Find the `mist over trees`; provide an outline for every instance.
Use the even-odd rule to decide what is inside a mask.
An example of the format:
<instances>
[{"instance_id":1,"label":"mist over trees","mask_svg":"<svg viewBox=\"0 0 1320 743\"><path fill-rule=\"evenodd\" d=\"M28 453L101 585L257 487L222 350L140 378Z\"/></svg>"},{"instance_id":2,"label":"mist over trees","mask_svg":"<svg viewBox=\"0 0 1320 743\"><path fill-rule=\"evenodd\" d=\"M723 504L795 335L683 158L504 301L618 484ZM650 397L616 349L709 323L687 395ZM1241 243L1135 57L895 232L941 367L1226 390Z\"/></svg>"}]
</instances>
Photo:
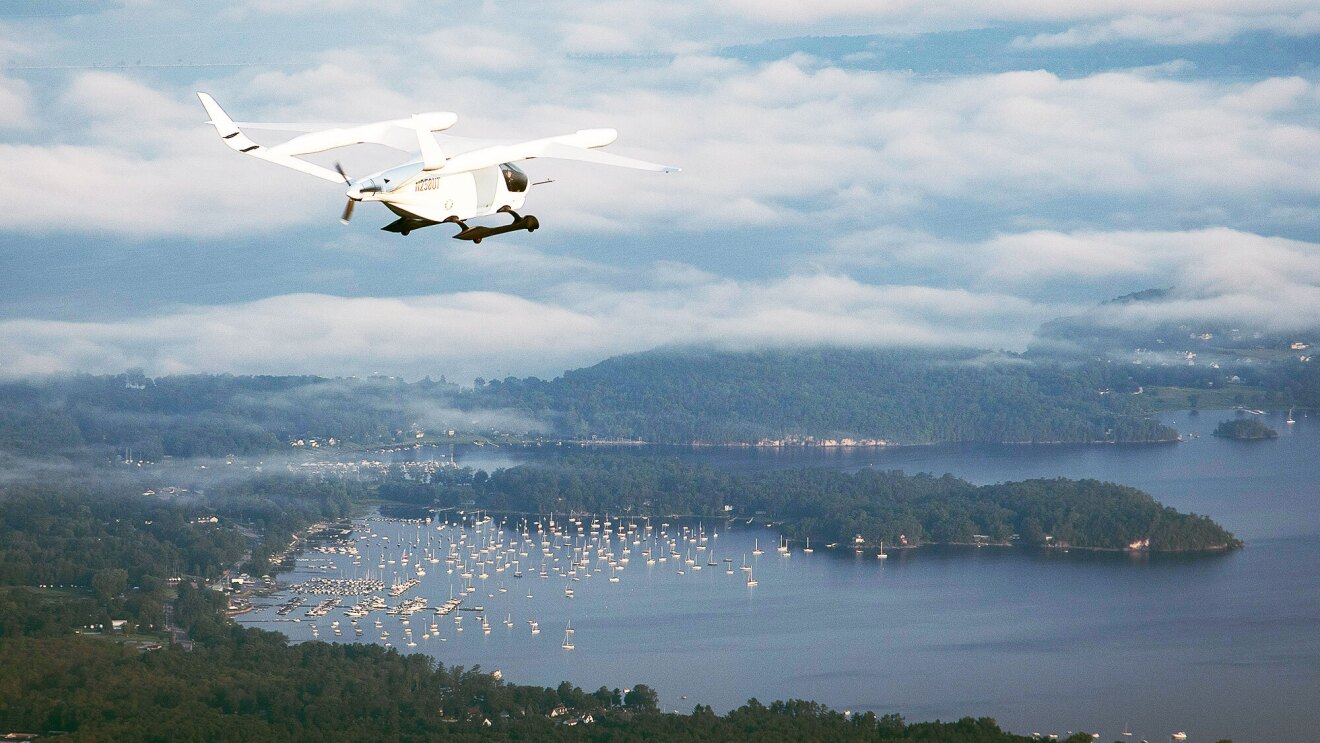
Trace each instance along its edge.
<instances>
[{"instance_id":1,"label":"mist over trees","mask_svg":"<svg viewBox=\"0 0 1320 743\"><path fill-rule=\"evenodd\" d=\"M478 381L466 389L446 380L409 382L390 377L348 378L193 375L151 379L139 373L103 376L81 375L0 383L0 451L98 457L102 459L256 455L284 449L302 440L366 446L402 443L452 430L471 435L574 439L624 439L666 444L762 444L815 445L845 441L896 444L948 442L1079 443L1136 443L1174 440L1178 433L1152 418L1156 406L1166 408L1198 390L1250 389L1252 403L1320 405L1320 366L1282 358L1269 363L1216 364L1156 363L1141 365L1088 352L1010 354L971 350L806 348L739 352L675 347L616 357L547 381L536 377ZM1172 398L1140 393L1153 385L1183 390Z\"/></svg>"}]
</instances>

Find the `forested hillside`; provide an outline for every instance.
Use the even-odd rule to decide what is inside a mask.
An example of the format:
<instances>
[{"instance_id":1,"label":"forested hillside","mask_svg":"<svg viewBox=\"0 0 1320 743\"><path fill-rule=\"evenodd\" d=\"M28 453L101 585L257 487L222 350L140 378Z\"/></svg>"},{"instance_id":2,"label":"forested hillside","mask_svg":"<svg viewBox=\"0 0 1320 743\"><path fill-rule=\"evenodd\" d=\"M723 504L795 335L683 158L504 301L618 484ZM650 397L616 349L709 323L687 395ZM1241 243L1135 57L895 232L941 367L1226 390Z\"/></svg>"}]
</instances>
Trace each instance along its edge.
<instances>
[{"instance_id":1,"label":"forested hillside","mask_svg":"<svg viewBox=\"0 0 1320 743\"><path fill-rule=\"evenodd\" d=\"M82 375L0 383L0 449L30 454L67 454L75 452L153 460L166 456L183 457L257 454L287 447L291 441L312 438L369 444L389 443L410 435L423 402L447 397L458 388L447 383L425 380L409 384L394 378L332 379L306 376L292 377L215 375L206 374L149 378L137 373L101 376Z\"/></svg>"},{"instance_id":2,"label":"forested hillside","mask_svg":"<svg viewBox=\"0 0 1320 743\"><path fill-rule=\"evenodd\" d=\"M565 438L627 438L659 443L741 444L769 440L808 444L847 438L901 444L958 441L1017 442L1138 442L1172 440L1177 433L1146 418L1132 380L1106 364L1059 364L970 351L936 353L910 350L811 349L735 353L706 350L668 350L618 357L552 379L479 380L467 391L443 380L408 383L394 378L347 379L214 375L149 378L136 374L55 378L0 384L0 449L29 454L91 454L105 459L251 455L286 448L300 440L361 445L395 444L436 429L458 429L470 434Z\"/></svg>"},{"instance_id":3,"label":"forested hillside","mask_svg":"<svg viewBox=\"0 0 1320 743\"><path fill-rule=\"evenodd\" d=\"M877 439L896 444L971 441L998 442L1139 442L1175 439L1175 431L1146 418L1125 371L1099 364L1030 363L1009 355L987 355L980 352L819 348L749 352L666 350L616 357L547 382L534 378L490 381L464 396L467 408L504 407L555 420L567 435L636 438L655 443L751 443L763 440Z\"/></svg>"}]
</instances>

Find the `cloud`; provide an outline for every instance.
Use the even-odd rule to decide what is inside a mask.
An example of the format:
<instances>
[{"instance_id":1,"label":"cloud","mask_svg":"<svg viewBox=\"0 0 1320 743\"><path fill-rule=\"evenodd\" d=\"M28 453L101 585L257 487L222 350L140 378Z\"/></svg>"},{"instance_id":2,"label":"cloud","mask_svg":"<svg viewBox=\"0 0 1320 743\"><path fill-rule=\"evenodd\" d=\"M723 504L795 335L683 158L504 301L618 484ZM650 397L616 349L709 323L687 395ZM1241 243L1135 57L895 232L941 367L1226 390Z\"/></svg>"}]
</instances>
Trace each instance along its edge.
<instances>
[{"instance_id":1,"label":"cloud","mask_svg":"<svg viewBox=\"0 0 1320 743\"><path fill-rule=\"evenodd\" d=\"M1071 48L1126 41L1165 45L1213 44L1225 43L1248 31L1270 31L1290 36L1308 36L1320 33L1320 11L1308 10L1297 14L1231 15L1199 12L1174 16L1126 15L1100 23L1073 27L1060 32L1043 33L1016 38L1013 43L1016 48L1041 49Z\"/></svg>"},{"instance_id":2,"label":"cloud","mask_svg":"<svg viewBox=\"0 0 1320 743\"><path fill-rule=\"evenodd\" d=\"M423 429L431 431L453 429L463 431L498 431L520 433L554 431L553 423L530 416L523 412L509 409L485 409L466 411L431 402L415 402L408 405L408 413Z\"/></svg>"},{"instance_id":3,"label":"cloud","mask_svg":"<svg viewBox=\"0 0 1320 743\"><path fill-rule=\"evenodd\" d=\"M1199 11L1219 11L1258 12L1309 8L1303 0L1262 0L1258 3L1247 0L1111 0L1107 2L1079 5L1053 3L1048 0L948 0L932 3L915 0L896 0L884 3L876 3L865 0L830 0L809 4L794 3L790 0L772 0L754 3L750 0L736 0L732 4L750 15L758 13L763 17L800 21L828 17L856 17L889 18L918 13L949 15L960 13L981 19L994 18L1012 20L1030 19L1099 17L1138 10L1160 15L1186 14Z\"/></svg>"},{"instance_id":4,"label":"cloud","mask_svg":"<svg viewBox=\"0 0 1320 743\"><path fill-rule=\"evenodd\" d=\"M377 66L371 53L348 54L297 71L244 72L212 88L240 119L366 120L430 109L461 111L455 135L525 137L608 124L623 132L614 152L681 165L682 174L662 176L545 159L527 164L535 178L556 178L555 186L534 188L528 207L553 217L556 227L589 233L705 230L715 226L801 227L911 218L955 199L997 211L1020 211L1025 204L1092 203L1112 209L1117 203L1137 221L1199 210L1229 224L1312 203L1320 191L1313 167L1320 159L1320 86L1297 76L1250 83L1172 80L1157 70L1105 73L1069 80L1041 71L930 79L894 72L838 69L806 54L761 64L691 54L640 65L599 65L554 58L509 88L484 76L483 64L495 64L516 39L503 31L483 31L477 38L479 61L457 77L422 67L396 87L390 62ZM77 128L36 141L0 145L0 156L28 177L0 185L5 202L22 206L0 214L0 229L216 237L328 222L343 200L334 186L231 153L215 139L190 93L157 90L122 74L91 72L76 76L45 109L18 115L81 121ZM344 151L344 162L354 174L396 163L399 158ZM430 46L448 49L457 37L448 32L430 36ZM66 177L78 162L79 177Z\"/></svg>"},{"instance_id":5,"label":"cloud","mask_svg":"<svg viewBox=\"0 0 1320 743\"><path fill-rule=\"evenodd\" d=\"M0 127L21 128L29 127L32 123L29 112L30 106L30 92L27 84L22 81L0 76Z\"/></svg>"},{"instance_id":6,"label":"cloud","mask_svg":"<svg viewBox=\"0 0 1320 743\"><path fill-rule=\"evenodd\" d=\"M992 288L1040 303L1094 292L1097 285L1125 286L1125 291L1173 285L1178 301L1156 304L1145 303L1113 309L1113 314L1133 320L1143 313L1157 313L1177 320L1222 319L1277 330L1320 327L1320 244L1218 228L1188 231L1035 231L999 235L976 243L944 240L926 234L886 230L860 233L840 242L833 252L812 258L816 263L837 269L849 267L882 267L888 270L942 271L946 280L988 292Z\"/></svg>"},{"instance_id":7,"label":"cloud","mask_svg":"<svg viewBox=\"0 0 1320 743\"><path fill-rule=\"evenodd\" d=\"M388 7L251 0L214 11L136 0L104 18L109 56L130 59L157 46L215 58L269 55L271 38L306 66L63 72L35 77L0 75L0 159L16 177L0 178L0 232L88 243L69 253L94 253L101 235L116 242L186 240L221 249L230 239L280 246L285 239L325 248L325 258L258 301L196 300L196 306L159 310L159 296L133 319L59 323L15 318L0 324L3 374L144 367L159 373L194 370L468 375L551 374L610 355L679 341L725 344L963 344L1020 349L1037 323L1103 297L1107 286L1178 286L1190 312L1201 301L1273 323L1313 319L1314 246L1256 234L1288 227L1294 235L1315 235L1320 184L1320 84L1306 75L1194 80L1185 66L1153 66L1068 77L1042 70L945 76L840 67L807 53L766 60L720 54L723 45L810 34L899 32L1023 23L1075 28L1020 39L1019 46L1084 46L1122 39L1172 45L1231 39L1251 30L1307 36L1320 30L1312 0L1120 0L1099 4L1014 0L667 3L444 6L402 2ZM403 242L373 229L394 217L367 205L348 230L329 236L344 199L339 187L232 153L205 127L194 89L210 90L240 120L368 121L428 110L458 111L457 135L514 139L607 125L622 131L611 152L680 165L684 172L669 177L538 158L527 165L534 178L557 181L534 189L528 207L547 226L535 240L457 247L437 228ZM88 45L75 20L35 28L22 44L0 40L0 59L53 64ZM344 293L369 256L376 276L453 269L457 279L379 284L417 296L370 298L298 293L338 275ZM354 175L396 163L395 153L342 153ZM180 33L181 25L232 24L236 17L254 32ZM605 264L613 244L626 246L620 260L641 270ZM428 232L447 247L426 254ZM492 290L436 293L459 285Z\"/></svg>"},{"instance_id":8,"label":"cloud","mask_svg":"<svg viewBox=\"0 0 1320 743\"><path fill-rule=\"evenodd\" d=\"M420 391L414 388L401 388L394 377L373 376L362 379L335 378L282 390L252 391L240 395L233 400L233 405L243 410L338 410L348 404L372 407L381 411L401 411L410 423L431 431L448 429L489 432L493 430L521 432L549 430L552 425L525 412L498 408L475 411L466 411L453 407L442 391Z\"/></svg>"},{"instance_id":9,"label":"cloud","mask_svg":"<svg viewBox=\"0 0 1320 743\"><path fill-rule=\"evenodd\" d=\"M688 285L673 284L674 266L665 265L656 287L625 290L584 283L561 285L540 302L490 291L394 298L349 298L321 295L288 295L240 304L187 308L158 316L115 321L64 322L25 320L0 321L0 374L11 376L80 370L110 372L138 366L153 374L211 371L278 373L444 375L457 379L530 374L551 375L619 353L643 350L670 343L704 343L739 349L768 345L907 345L1024 347L1033 327L1062 310L1001 294L909 286L872 286L839 275L805 275L764 282L740 282L716 278L697 283L697 275L687 275Z\"/></svg>"}]
</instances>

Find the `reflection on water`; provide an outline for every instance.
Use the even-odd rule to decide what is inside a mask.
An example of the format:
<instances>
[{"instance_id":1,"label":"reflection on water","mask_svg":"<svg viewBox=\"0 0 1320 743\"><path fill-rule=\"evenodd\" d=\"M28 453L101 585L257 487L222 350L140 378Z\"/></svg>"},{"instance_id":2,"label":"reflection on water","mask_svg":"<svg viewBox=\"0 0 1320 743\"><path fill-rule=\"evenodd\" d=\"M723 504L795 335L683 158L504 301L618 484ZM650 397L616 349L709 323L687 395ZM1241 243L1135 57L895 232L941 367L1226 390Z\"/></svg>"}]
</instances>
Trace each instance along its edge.
<instances>
[{"instance_id":1,"label":"reflection on water","mask_svg":"<svg viewBox=\"0 0 1320 743\"><path fill-rule=\"evenodd\" d=\"M1206 557L1042 552L1007 548L933 548L892 552L888 561L846 551L777 553L778 535L759 524L703 524L718 565L679 575L674 559L648 567L635 550L613 584L606 569L578 581L494 573L476 584L493 631L450 632L401 650L430 653L446 663L501 669L514 682L554 685L564 678L588 688L648 683L660 690L664 705L689 710L697 701L728 709L748 699L811 698L841 709L901 712L910 719L990 715L1017 732L1093 730L1114 741L1126 722L1138 739L1165 740L1171 731L1186 729L1194 740L1306 740L1320 724L1320 550L1320 509L1316 509L1320 431L1316 417L1267 421L1283 435L1272 442L1234 442L1208 436L1227 413L1170 416L1167 422L1194 438L1169 446L1026 447L967 445L885 450L666 450L692 460L735 469L795 466L866 467L952 473L978 483L1046 476L1093 477L1141 487L1173 507L1209 515L1248 541L1244 551ZM438 604L463 583L443 570L429 570L418 590ZM274 608L243 618L306 640L307 624L266 623ZM494 454L504 466L545 456L537 451L503 449ZM741 571L726 572L724 557L740 566L745 553L760 585L749 589ZM461 465L494 461L489 450L456 452ZM407 541L416 525L394 524L396 544ZM568 621L575 629L573 651L561 649ZM392 618L383 623L396 638L404 627ZM299 562L300 575L321 555L309 555ZM536 619L544 631L532 636L528 619ZM521 537L517 529L504 531L506 541Z\"/></svg>"}]
</instances>

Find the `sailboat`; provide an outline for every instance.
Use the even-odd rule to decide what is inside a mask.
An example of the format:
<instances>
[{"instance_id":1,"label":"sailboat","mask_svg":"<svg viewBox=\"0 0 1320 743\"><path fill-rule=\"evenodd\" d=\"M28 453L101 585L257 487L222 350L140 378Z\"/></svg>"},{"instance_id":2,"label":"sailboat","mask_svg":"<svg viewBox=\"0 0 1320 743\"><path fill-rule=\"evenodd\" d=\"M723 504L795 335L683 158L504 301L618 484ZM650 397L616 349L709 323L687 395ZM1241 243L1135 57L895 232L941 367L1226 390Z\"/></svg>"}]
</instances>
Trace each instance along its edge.
<instances>
[{"instance_id":1,"label":"sailboat","mask_svg":"<svg viewBox=\"0 0 1320 743\"><path fill-rule=\"evenodd\" d=\"M561 645L562 648L566 650L573 650L575 646L571 638L571 628L567 628L565 632L564 639Z\"/></svg>"},{"instance_id":2,"label":"sailboat","mask_svg":"<svg viewBox=\"0 0 1320 743\"><path fill-rule=\"evenodd\" d=\"M803 553L811 553L814 551L810 546L810 540L807 536L805 545L803 549Z\"/></svg>"},{"instance_id":3,"label":"sailboat","mask_svg":"<svg viewBox=\"0 0 1320 743\"><path fill-rule=\"evenodd\" d=\"M888 557L887 553L885 553L883 543L883 539L880 543L880 552L876 555L877 559L887 559Z\"/></svg>"},{"instance_id":4,"label":"sailboat","mask_svg":"<svg viewBox=\"0 0 1320 743\"><path fill-rule=\"evenodd\" d=\"M752 554L756 556L763 555L764 551L759 548L759 539L754 539L754 548Z\"/></svg>"},{"instance_id":5,"label":"sailboat","mask_svg":"<svg viewBox=\"0 0 1320 743\"><path fill-rule=\"evenodd\" d=\"M1285 422L1289 425L1295 424L1295 419L1293 413L1293 407L1290 406L1287 418Z\"/></svg>"},{"instance_id":6,"label":"sailboat","mask_svg":"<svg viewBox=\"0 0 1320 743\"><path fill-rule=\"evenodd\" d=\"M752 573L749 570L746 582L747 587L754 587L758 585L759 581L753 577Z\"/></svg>"}]
</instances>

